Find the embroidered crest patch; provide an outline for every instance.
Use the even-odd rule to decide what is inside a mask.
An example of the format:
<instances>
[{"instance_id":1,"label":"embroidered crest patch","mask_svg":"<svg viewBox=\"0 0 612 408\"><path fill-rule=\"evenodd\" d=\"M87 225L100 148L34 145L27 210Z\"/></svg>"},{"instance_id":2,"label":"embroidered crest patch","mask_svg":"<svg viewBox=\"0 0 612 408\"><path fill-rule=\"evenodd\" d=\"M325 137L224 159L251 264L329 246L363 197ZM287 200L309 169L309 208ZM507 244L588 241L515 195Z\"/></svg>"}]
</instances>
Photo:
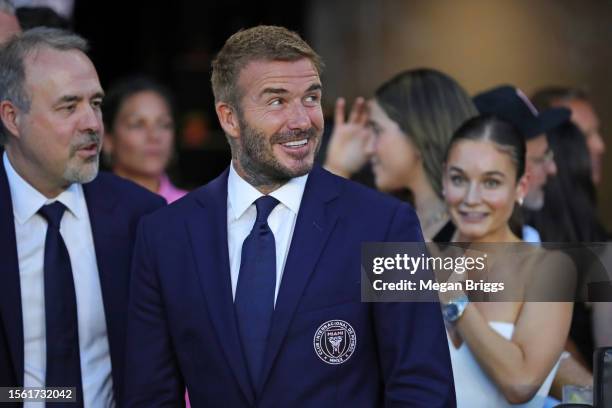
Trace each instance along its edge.
<instances>
[{"instance_id":1,"label":"embroidered crest patch","mask_svg":"<svg viewBox=\"0 0 612 408\"><path fill-rule=\"evenodd\" d=\"M313 341L314 348L317 355L320 359L326 363L333 365L341 364L347 361L353 354L355 350L357 341L355 331L349 323L343 320L330 320L319 326L315 333Z\"/></svg>"}]
</instances>

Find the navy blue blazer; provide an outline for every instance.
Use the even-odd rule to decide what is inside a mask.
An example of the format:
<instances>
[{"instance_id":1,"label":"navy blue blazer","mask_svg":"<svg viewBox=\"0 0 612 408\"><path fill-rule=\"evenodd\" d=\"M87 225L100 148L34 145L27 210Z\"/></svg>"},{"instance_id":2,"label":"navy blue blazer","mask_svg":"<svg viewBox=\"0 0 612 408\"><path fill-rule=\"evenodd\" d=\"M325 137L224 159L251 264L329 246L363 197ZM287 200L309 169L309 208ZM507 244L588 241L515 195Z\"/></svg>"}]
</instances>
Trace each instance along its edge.
<instances>
[{"instance_id":1,"label":"navy blue blazer","mask_svg":"<svg viewBox=\"0 0 612 408\"><path fill-rule=\"evenodd\" d=\"M164 209L143 218L139 230L134 257L128 321L127 371L126 400L129 407L182 407L185 384L193 407L428 407L455 407L454 387L446 336L438 303L364 303L360 301L360 251L362 241L423 241L416 214L407 204L336 176L316 166L308 177L276 303L264 365L263 382L256 387L251 384L241 347L232 297L227 238L227 170L218 178ZM316 334L329 327L337 329L344 336L344 344L354 348L341 364L331 364L317 354L316 346L328 347L322 357L333 355L330 344L317 340ZM338 321L343 321L349 326L337 327Z\"/></svg>"},{"instance_id":2,"label":"navy blue blazer","mask_svg":"<svg viewBox=\"0 0 612 408\"><path fill-rule=\"evenodd\" d=\"M151 212L165 205L165 201L160 197L128 181L107 173L101 173L91 182L83 185L92 231L103 299L110 351L114 389L116 401L122 406L124 374L127 298L129 291L129 277L133 248L138 221L143 215ZM24 374L24 354L22 310L18 259L14 225L14 218L9 186L3 162L0 155L0 386L23 386Z\"/></svg>"}]
</instances>

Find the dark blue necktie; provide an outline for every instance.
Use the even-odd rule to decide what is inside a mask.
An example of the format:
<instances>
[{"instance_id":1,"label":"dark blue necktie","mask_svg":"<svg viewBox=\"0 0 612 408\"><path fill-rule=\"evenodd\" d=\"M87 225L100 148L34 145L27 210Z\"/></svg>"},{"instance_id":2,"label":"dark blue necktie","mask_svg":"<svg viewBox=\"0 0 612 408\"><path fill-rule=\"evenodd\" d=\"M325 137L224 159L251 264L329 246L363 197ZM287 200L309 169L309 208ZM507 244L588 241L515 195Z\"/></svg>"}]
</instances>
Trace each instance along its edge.
<instances>
[{"instance_id":1,"label":"dark blue necktie","mask_svg":"<svg viewBox=\"0 0 612 408\"><path fill-rule=\"evenodd\" d=\"M60 223L66 207L61 203L57 201L51 204L41 207L39 213L47 220L48 226L45 240L44 259L44 277L46 344L46 387L76 387L76 395L77 403L53 403L54 407L83 407L78 331L76 296L69 254L60 232Z\"/></svg>"},{"instance_id":2,"label":"dark blue necktie","mask_svg":"<svg viewBox=\"0 0 612 408\"><path fill-rule=\"evenodd\" d=\"M274 302L276 279L276 257L274 236L268 225L267 220L271 212L280 202L271 196L263 196L256 200L257 218L250 233L243 242L240 268L235 299L235 306L241 339L251 379L255 390L260 386L260 378L266 346L274 308Z\"/></svg>"}]
</instances>

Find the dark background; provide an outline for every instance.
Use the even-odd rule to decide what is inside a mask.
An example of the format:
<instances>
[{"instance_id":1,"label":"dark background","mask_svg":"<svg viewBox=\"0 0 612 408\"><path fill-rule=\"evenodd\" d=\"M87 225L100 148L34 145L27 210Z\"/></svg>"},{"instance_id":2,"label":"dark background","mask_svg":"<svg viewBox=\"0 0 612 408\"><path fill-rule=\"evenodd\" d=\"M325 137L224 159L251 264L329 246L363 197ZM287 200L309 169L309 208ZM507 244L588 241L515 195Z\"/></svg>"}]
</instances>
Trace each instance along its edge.
<instances>
[{"instance_id":1,"label":"dark background","mask_svg":"<svg viewBox=\"0 0 612 408\"><path fill-rule=\"evenodd\" d=\"M612 162L612 141L607 138L612 120L612 85L609 80L612 61L612 0L581 1L577 0L435 0L299 0L295 1L181 0L169 2L75 0L74 29L92 42L92 57L106 89L120 77L136 73L148 74L169 86L176 96L178 153L171 173L181 186L192 188L215 176L229 161L228 147L217 123L210 86L210 61L229 35L240 29L263 23L283 25L301 34L325 60L323 103L328 117L336 97L370 96L376 87L399 71L419 67L431 67L450 74L472 94L505 83L516 85L529 95L540 87L554 85L579 87L588 91L602 122L602 132L608 147L604 161L604 178L598 189L600 214L608 229L612 229ZM195 144L189 142L193 134L205 137ZM331 127L331 120L326 120L326 129Z\"/></svg>"},{"instance_id":2,"label":"dark background","mask_svg":"<svg viewBox=\"0 0 612 408\"><path fill-rule=\"evenodd\" d=\"M177 118L177 141L178 153L170 172L181 186L192 188L211 179L224 169L230 159L229 150L216 118L210 82L210 63L227 38L239 29L260 24L272 24L285 26L304 34L305 1L243 1L231 0L202 2L185 0L168 2L132 1L98 1L76 0L73 19L73 29L90 41L91 49L90 55L98 71L103 87L107 90L117 79L137 74L144 74L159 80L170 88L174 95ZM206 126L206 138L199 148L183 148L182 134L188 120L194 116L203 120Z\"/></svg>"}]
</instances>

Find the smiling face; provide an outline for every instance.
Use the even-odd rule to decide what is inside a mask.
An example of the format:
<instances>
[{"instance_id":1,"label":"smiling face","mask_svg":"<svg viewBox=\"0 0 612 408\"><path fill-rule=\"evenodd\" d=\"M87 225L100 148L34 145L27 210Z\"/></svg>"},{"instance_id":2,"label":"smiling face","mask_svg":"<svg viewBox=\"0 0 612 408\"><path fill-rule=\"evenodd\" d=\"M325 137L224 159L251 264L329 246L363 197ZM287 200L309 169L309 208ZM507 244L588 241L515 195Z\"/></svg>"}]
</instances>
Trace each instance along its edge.
<instances>
[{"instance_id":1,"label":"smiling face","mask_svg":"<svg viewBox=\"0 0 612 408\"><path fill-rule=\"evenodd\" d=\"M422 173L422 163L418 149L400 128L398 124L390 118L376 101L372 99L369 103L369 124L372 131L372 138L366 149L371 161L372 167L375 177L375 182L378 189L387 192L396 191L410 186L411 181L416 180L418 173Z\"/></svg>"},{"instance_id":2,"label":"smiling face","mask_svg":"<svg viewBox=\"0 0 612 408\"><path fill-rule=\"evenodd\" d=\"M48 196L55 196L73 183L87 183L97 176L99 155L103 130L101 110L102 91L95 68L87 56L79 50L60 51L44 47L25 57L25 89L31 100L29 111L25 112L17 109L12 133L17 137L10 137L7 148L13 164L22 177L44 194Z\"/></svg>"},{"instance_id":3,"label":"smiling face","mask_svg":"<svg viewBox=\"0 0 612 408\"><path fill-rule=\"evenodd\" d=\"M315 156L320 144L323 127L323 116L321 106L321 84L318 73L309 59L305 58L295 61L252 61L241 70L238 82L241 98L238 107L233 107L224 102L217 102L217 111L221 124L229 137L236 171L246 180L256 187L278 185L282 184L291 178L307 174L312 168Z\"/></svg>"},{"instance_id":4,"label":"smiling face","mask_svg":"<svg viewBox=\"0 0 612 408\"><path fill-rule=\"evenodd\" d=\"M139 177L160 177L164 171L170 159L174 134L174 124L170 108L165 99L156 92L148 90L138 92L128 97L122 102L111 132L105 140L104 149L113 157L113 170L126 177L134 176Z\"/></svg>"},{"instance_id":5,"label":"smiling face","mask_svg":"<svg viewBox=\"0 0 612 408\"><path fill-rule=\"evenodd\" d=\"M510 230L508 224L516 201L524 196L525 186L524 177L517 183L516 179L517 173L516 165L512 160L510 154L501 150L497 145L489 141L471 140L463 140L455 143L449 153L445 168L443 180L445 195L453 222L457 226L461 241L499 241L507 239Z\"/></svg>"}]
</instances>

